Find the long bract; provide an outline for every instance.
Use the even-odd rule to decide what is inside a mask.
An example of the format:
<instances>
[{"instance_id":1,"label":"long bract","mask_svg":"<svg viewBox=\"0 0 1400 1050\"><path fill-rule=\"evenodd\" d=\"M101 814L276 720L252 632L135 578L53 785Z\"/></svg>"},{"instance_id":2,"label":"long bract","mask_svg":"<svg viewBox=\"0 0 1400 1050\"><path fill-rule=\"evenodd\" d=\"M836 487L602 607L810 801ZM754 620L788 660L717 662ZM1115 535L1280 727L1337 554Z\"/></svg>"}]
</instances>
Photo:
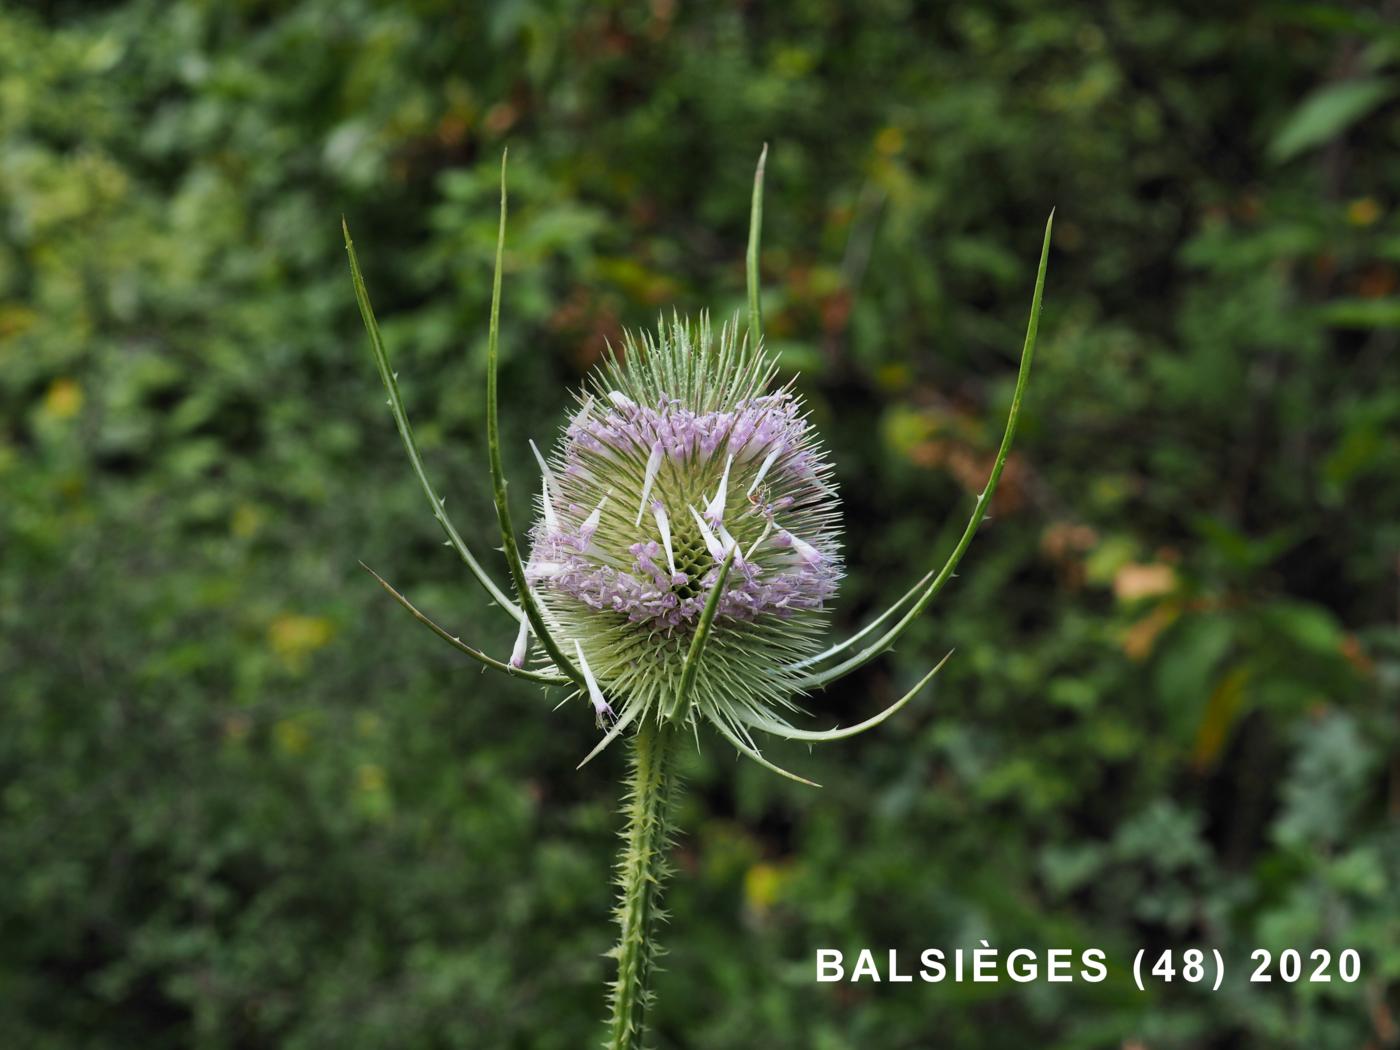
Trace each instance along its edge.
<instances>
[{"instance_id":1,"label":"long bract","mask_svg":"<svg viewBox=\"0 0 1400 1050\"><path fill-rule=\"evenodd\" d=\"M799 683L802 688L823 687L844 677L888 649L933 600L952 576L984 517L991 498L995 491L1015 436L1021 405L1033 358L1038 328L1054 216L1052 212L1046 225L1028 325L1011 407L1000 447L986 485L978 498L968 525L947 561L912 608L889 630L853 656L831 668L805 676Z\"/></svg>"},{"instance_id":2,"label":"long bract","mask_svg":"<svg viewBox=\"0 0 1400 1050\"><path fill-rule=\"evenodd\" d=\"M503 252L507 213L506 175L506 154L502 154L500 212L493 278L488 340L488 367L486 387L488 446L494 500L507 564L516 588L521 607L535 635L556 667L582 689L586 684L580 672L564 653L553 637L541 613L529 586L519 552L507 500L507 484L504 473L500 448L498 413L498 351Z\"/></svg>"},{"instance_id":3,"label":"long bract","mask_svg":"<svg viewBox=\"0 0 1400 1050\"><path fill-rule=\"evenodd\" d=\"M391 368L375 315L373 311L347 224L342 220L342 227L357 302L370 339L373 356L388 394L388 402L398 430L416 476L432 507L434 515L447 535L449 544L456 550L474 576L492 599L517 620L523 620L524 614L491 579L470 550L445 512L443 499L439 497L427 476L399 390L396 375Z\"/></svg>"}]
</instances>

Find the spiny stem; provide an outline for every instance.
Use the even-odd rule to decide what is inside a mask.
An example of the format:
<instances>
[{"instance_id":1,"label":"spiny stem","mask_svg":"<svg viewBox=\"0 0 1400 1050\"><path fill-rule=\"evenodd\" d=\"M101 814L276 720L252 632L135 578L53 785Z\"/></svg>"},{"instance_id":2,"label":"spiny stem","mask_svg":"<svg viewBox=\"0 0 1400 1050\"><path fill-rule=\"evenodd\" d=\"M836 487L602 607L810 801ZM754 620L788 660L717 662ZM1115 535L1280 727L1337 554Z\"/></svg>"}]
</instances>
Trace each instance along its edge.
<instances>
[{"instance_id":1,"label":"spiny stem","mask_svg":"<svg viewBox=\"0 0 1400 1050\"><path fill-rule=\"evenodd\" d=\"M673 724L646 717L632 737L632 770L625 803L627 825L623 834L625 845L616 871L620 898L615 913L619 928L619 942L610 954L617 960L617 975L610 994L611 1016L605 1050L641 1050L645 1036L645 1015L651 999L649 980L653 964L660 952L653 938L653 925L665 916L660 907L661 890L671 868L665 856L672 839L671 813L678 785L674 762L679 731Z\"/></svg>"}]
</instances>

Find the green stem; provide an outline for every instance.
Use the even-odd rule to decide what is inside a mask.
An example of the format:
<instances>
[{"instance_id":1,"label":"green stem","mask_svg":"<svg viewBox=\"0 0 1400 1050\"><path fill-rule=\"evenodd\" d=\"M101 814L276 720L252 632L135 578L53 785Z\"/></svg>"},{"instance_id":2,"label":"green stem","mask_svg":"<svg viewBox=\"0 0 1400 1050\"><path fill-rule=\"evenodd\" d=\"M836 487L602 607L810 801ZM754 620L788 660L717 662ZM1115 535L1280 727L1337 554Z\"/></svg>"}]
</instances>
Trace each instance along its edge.
<instances>
[{"instance_id":1,"label":"green stem","mask_svg":"<svg viewBox=\"0 0 1400 1050\"><path fill-rule=\"evenodd\" d=\"M615 912L619 928L619 942L610 954L617 959L617 976L611 987L609 1034L604 1046L608 1050L641 1050L645 1036L645 1013L651 999L649 980L654 961L660 952L653 938L653 926L665 916L659 905L663 884L672 870L665 856L672 839L671 813L679 782L674 766L678 731L674 725L645 717L633 736L632 770L624 805L628 823L624 835L626 843L618 867L619 902Z\"/></svg>"}]
</instances>

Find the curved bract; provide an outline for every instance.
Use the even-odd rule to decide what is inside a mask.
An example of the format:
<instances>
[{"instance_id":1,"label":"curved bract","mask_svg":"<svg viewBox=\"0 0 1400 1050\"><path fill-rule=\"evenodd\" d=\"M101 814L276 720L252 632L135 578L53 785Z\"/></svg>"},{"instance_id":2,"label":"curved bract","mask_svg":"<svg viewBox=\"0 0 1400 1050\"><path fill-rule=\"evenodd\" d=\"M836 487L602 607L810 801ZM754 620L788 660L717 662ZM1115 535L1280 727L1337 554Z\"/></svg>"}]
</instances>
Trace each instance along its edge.
<instances>
[{"instance_id":1,"label":"curved bract","mask_svg":"<svg viewBox=\"0 0 1400 1050\"><path fill-rule=\"evenodd\" d=\"M555 668L582 689L590 685L583 670L571 661L560 644L546 627L542 613L527 583L510 512L500 446L498 405L499 320L502 291L502 267L507 219L506 156L502 153L500 210L494 266L488 337L488 362L486 388L488 454L495 506L502 542L502 551L515 586L521 610Z\"/></svg>"},{"instance_id":2,"label":"curved bract","mask_svg":"<svg viewBox=\"0 0 1400 1050\"><path fill-rule=\"evenodd\" d=\"M805 675L800 684L804 687L823 687L846 676L891 647L904 631L928 606L952 577L985 516L1000 479L1013 442L1033 358L1038 329L1053 221L1053 210L1046 226L1033 296L1032 307L1012 401L1001 443L987 482L978 497L967 526L944 565L900 599L871 625L852 638L821 653L821 659L837 656L853 648L857 642L917 594L917 598L896 624L874 641L835 666Z\"/></svg>"},{"instance_id":3,"label":"curved bract","mask_svg":"<svg viewBox=\"0 0 1400 1050\"><path fill-rule=\"evenodd\" d=\"M528 670L500 661L469 645L437 624L418 609L407 598L373 570L361 563L362 567L384 588L386 592L418 621L446 642L484 666L512 676L549 686L566 684L569 680L557 674Z\"/></svg>"},{"instance_id":4,"label":"curved bract","mask_svg":"<svg viewBox=\"0 0 1400 1050\"><path fill-rule=\"evenodd\" d=\"M524 615L487 574L445 511L445 498L438 495L427 475L398 386L397 374L391 367L376 318L371 305L347 223L342 219L342 228L357 302L369 337L372 354L388 395L387 400L412 467L439 523L448 537L446 542L459 554L473 575L496 603L518 621L524 622Z\"/></svg>"}]
</instances>

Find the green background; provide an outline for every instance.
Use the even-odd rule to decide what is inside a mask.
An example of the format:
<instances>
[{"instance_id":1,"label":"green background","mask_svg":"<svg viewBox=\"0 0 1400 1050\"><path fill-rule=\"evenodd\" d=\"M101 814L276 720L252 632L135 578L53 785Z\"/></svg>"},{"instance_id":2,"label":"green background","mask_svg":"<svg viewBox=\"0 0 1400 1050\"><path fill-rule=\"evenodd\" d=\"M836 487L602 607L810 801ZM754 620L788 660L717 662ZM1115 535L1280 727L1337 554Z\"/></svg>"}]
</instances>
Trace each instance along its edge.
<instances>
[{"instance_id":1,"label":"green background","mask_svg":"<svg viewBox=\"0 0 1400 1050\"><path fill-rule=\"evenodd\" d=\"M953 647L937 686L874 734L815 750L774 743L771 756L827 785L816 792L764 773L710 735L690 758L655 1041L660 1048L1378 1048L1400 1044L1400 181L1400 25L1379 6L998 1L754 4L133 0L4 5L0 28L0 1026L5 1047L581 1047L600 1038L621 750L574 772L595 736L589 712L472 667L406 618L355 564L363 558L440 620L500 655L514 638L442 541L400 450L352 299L338 220L349 218L431 471L476 550L494 547L483 438L483 372L498 156L510 144L513 200L503 321L506 457L519 494L534 484L525 438L552 439L572 388L617 333L673 309L727 316L741 306L749 187L760 144L771 142L763 266L769 335L838 462L851 569L835 617L846 633L943 556L962 526L1001 433L1046 213L1058 208L1039 355L1018 445L993 510L958 577L894 653L810 702L818 726L868 717ZM1103 947L1112 969L1104 984L815 984L814 949L972 947L981 937L997 948ZM1250 950L1358 948L1359 983L1250 985ZM1223 989L1131 986L1133 951L1219 946L1230 968Z\"/></svg>"}]
</instances>

